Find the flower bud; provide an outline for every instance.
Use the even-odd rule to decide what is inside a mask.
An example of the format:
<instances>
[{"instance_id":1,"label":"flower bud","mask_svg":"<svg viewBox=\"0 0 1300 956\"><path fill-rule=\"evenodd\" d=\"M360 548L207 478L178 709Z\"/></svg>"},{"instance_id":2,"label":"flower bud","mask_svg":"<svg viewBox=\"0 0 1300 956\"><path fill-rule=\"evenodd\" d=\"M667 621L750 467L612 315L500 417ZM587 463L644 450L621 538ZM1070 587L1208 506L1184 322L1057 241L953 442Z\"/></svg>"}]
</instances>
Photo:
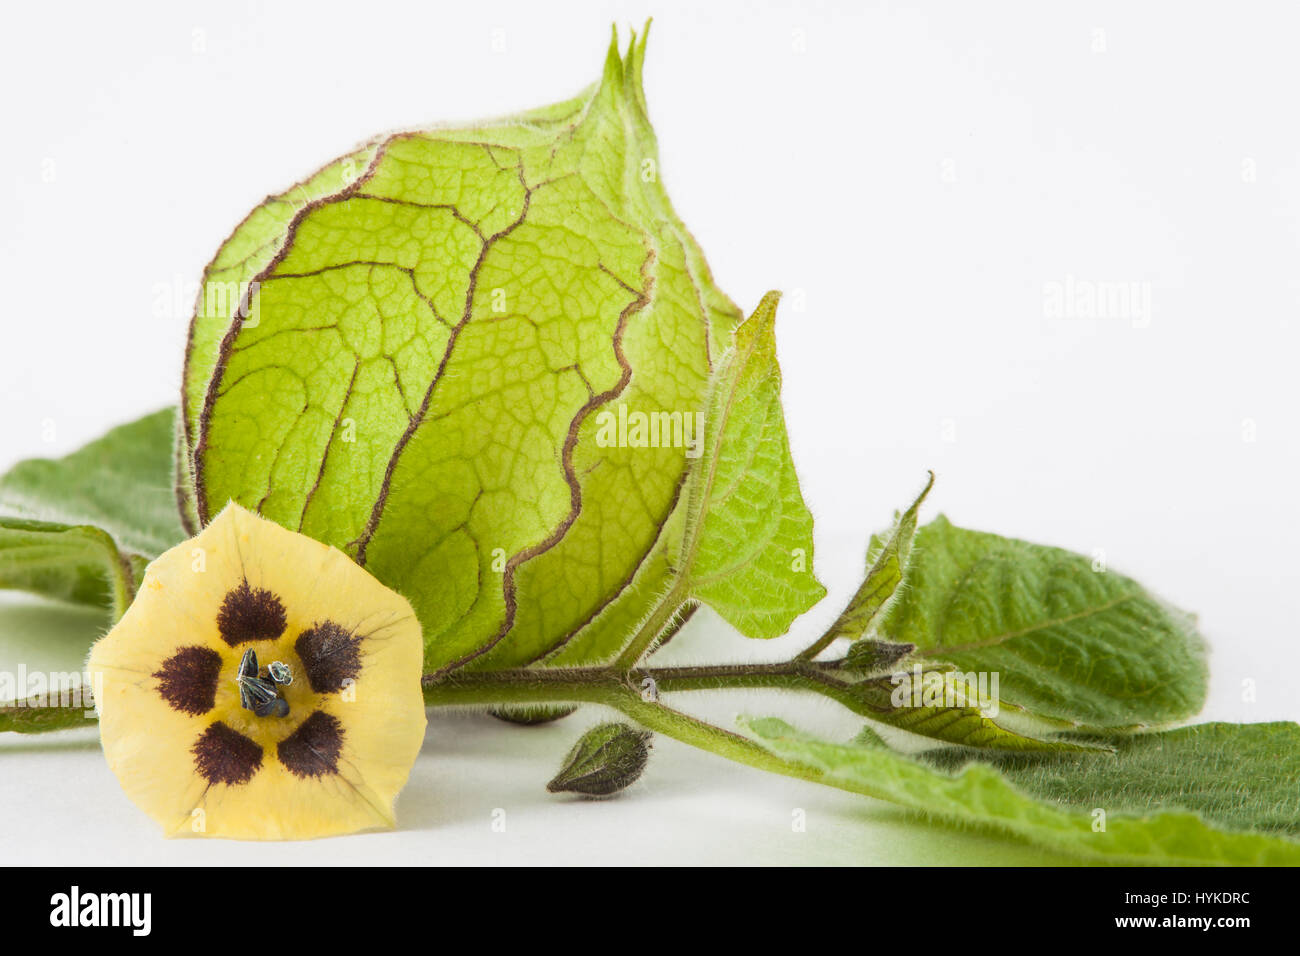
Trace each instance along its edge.
<instances>
[{"instance_id":1,"label":"flower bud","mask_svg":"<svg viewBox=\"0 0 1300 956\"><path fill-rule=\"evenodd\" d=\"M567 757L564 767L547 785L548 792L574 792L597 797L610 796L628 787L639 778L646 765L651 734L620 723L612 722L596 726L584 734Z\"/></svg>"},{"instance_id":2,"label":"flower bud","mask_svg":"<svg viewBox=\"0 0 1300 956\"><path fill-rule=\"evenodd\" d=\"M915 650L915 645L910 643L894 643L876 639L865 638L856 641L850 648L845 659L845 666L851 670L867 672L886 670Z\"/></svg>"}]
</instances>

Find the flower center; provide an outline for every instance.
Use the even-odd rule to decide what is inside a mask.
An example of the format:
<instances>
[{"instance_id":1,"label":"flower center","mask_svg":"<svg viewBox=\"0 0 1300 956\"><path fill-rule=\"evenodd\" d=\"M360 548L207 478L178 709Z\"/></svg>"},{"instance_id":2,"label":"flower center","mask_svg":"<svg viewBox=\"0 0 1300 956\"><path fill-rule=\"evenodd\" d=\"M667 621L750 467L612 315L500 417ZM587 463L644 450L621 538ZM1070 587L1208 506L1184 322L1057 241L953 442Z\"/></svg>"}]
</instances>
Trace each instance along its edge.
<instances>
[{"instance_id":1,"label":"flower center","mask_svg":"<svg viewBox=\"0 0 1300 956\"><path fill-rule=\"evenodd\" d=\"M281 694L281 690L291 684L293 679L291 668L280 660L274 660L264 669L260 671L255 650L249 647L243 654L235 680L239 688L240 702L244 709L253 711L256 716L282 718L289 714L289 701Z\"/></svg>"},{"instance_id":2,"label":"flower center","mask_svg":"<svg viewBox=\"0 0 1300 956\"><path fill-rule=\"evenodd\" d=\"M233 729L271 750L294 731L321 704L321 696L308 686L303 665L287 635L278 639L259 641L256 647L248 646L226 657L218 685L213 715Z\"/></svg>"}]
</instances>

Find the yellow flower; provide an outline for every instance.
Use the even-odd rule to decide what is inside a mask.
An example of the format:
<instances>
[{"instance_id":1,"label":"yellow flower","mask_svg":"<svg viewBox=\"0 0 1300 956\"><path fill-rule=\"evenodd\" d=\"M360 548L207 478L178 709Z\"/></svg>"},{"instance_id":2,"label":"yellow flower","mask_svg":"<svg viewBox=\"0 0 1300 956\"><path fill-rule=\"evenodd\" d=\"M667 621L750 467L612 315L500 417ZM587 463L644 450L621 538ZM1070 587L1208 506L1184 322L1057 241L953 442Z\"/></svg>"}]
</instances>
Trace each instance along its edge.
<instances>
[{"instance_id":1,"label":"yellow flower","mask_svg":"<svg viewBox=\"0 0 1300 956\"><path fill-rule=\"evenodd\" d=\"M166 552L148 567L137 597L121 620L91 651L88 669L97 676L101 739L109 765L132 800L162 824L168 835L198 834L247 839L301 839L394 825L393 801L405 782L423 739L426 722L420 679L423 652L421 630L410 605L337 550L230 504L196 537Z\"/></svg>"}]
</instances>

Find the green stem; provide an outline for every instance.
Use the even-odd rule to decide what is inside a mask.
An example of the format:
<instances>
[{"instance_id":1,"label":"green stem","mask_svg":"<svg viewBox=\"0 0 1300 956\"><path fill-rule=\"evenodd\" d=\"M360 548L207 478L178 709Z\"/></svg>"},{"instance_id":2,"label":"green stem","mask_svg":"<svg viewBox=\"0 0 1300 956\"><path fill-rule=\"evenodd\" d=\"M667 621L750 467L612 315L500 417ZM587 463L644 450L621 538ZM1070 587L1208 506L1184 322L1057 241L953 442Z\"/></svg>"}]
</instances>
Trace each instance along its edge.
<instances>
[{"instance_id":1,"label":"green stem","mask_svg":"<svg viewBox=\"0 0 1300 956\"><path fill-rule=\"evenodd\" d=\"M9 731L28 734L42 733L92 725L98 722L93 710L88 710L83 706L31 706L25 703L0 706L0 732Z\"/></svg>"},{"instance_id":2,"label":"green stem","mask_svg":"<svg viewBox=\"0 0 1300 956\"><path fill-rule=\"evenodd\" d=\"M614 668L523 669L448 676L425 681L424 689L427 706L482 706L488 704L603 703L612 706L601 689L638 687L645 677L652 678L658 690L666 693L696 691L745 689L770 689L816 693L831 699L857 715L878 718L887 712L872 706L868 699L835 675L842 662L811 662L795 661L758 665L730 665L637 669L624 673Z\"/></svg>"},{"instance_id":3,"label":"green stem","mask_svg":"<svg viewBox=\"0 0 1300 956\"><path fill-rule=\"evenodd\" d=\"M636 666L654 643L672 627L679 614L688 615L693 612L693 608L687 608L687 597L679 578L640 626L614 664L615 669L626 671Z\"/></svg>"},{"instance_id":4,"label":"green stem","mask_svg":"<svg viewBox=\"0 0 1300 956\"><path fill-rule=\"evenodd\" d=\"M804 662L799 660L767 664L637 668L624 672L615 666L575 668L528 668L470 673L459 672L435 678L426 676L423 683L427 706L479 706L489 704L591 702L590 687L632 687L650 676L662 692L764 688L812 691L851 702L852 685L836 676L843 662Z\"/></svg>"},{"instance_id":5,"label":"green stem","mask_svg":"<svg viewBox=\"0 0 1300 956\"><path fill-rule=\"evenodd\" d=\"M824 650L831 645L838 636L833 629L830 629L798 655L795 660L809 661L813 660Z\"/></svg>"},{"instance_id":6,"label":"green stem","mask_svg":"<svg viewBox=\"0 0 1300 956\"><path fill-rule=\"evenodd\" d=\"M750 739L672 709L656 701L647 701L613 668L584 668L567 670L518 671L444 678L425 683L425 696L428 706L467 706L506 702L516 704L559 703L590 703L614 708L645 728L734 761L761 769L816 782L824 775L815 768L781 758ZM683 679L716 682L717 678L707 674L680 675Z\"/></svg>"},{"instance_id":7,"label":"green stem","mask_svg":"<svg viewBox=\"0 0 1300 956\"><path fill-rule=\"evenodd\" d=\"M835 699L858 714L872 714L871 708L834 674L842 662L787 662L759 665L732 665L638 669L624 673L616 668L524 669L477 674L458 674L424 682L425 701L428 706L471 706L487 704L591 703L614 708L645 728L734 761L771 772L832 785L873 796L883 796L857 784L850 787L823 779L822 770L780 757L754 741L664 705L656 699L646 700L635 687L646 677L652 677L659 692L760 688L813 691Z\"/></svg>"},{"instance_id":8,"label":"green stem","mask_svg":"<svg viewBox=\"0 0 1300 956\"><path fill-rule=\"evenodd\" d=\"M854 685L839 678L842 661L819 662L796 660L766 665L729 665L669 668L633 672L634 677L652 676L660 690L667 692L742 689L770 689L816 693L836 701L855 714L877 718L888 711L874 707L855 689Z\"/></svg>"},{"instance_id":9,"label":"green stem","mask_svg":"<svg viewBox=\"0 0 1300 956\"><path fill-rule=\"evenodd\" d=\"M656 702L645 701L639 695L632 693L613 703L623 714L648 729L733 761L763 770L814 782L826 782L820 769L781 758L752 740Z\"/></svg>"}]
</instances>

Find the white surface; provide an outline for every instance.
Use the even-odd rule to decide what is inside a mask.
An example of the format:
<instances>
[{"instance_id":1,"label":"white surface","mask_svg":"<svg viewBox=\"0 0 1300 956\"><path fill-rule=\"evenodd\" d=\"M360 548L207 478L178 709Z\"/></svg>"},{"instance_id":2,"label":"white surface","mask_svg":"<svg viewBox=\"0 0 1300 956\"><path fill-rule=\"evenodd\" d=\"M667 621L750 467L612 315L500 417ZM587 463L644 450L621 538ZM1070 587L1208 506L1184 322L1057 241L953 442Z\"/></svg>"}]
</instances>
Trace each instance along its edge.
<instances>
[{"instance_id":1,"label":"white surface","mask_svg":"<svg viewBox=\"0 0 1300 956\"><path fill-rule=\"evenodd\" d=\"M139 11L27 4L9 12L0 81L8 92L0 173L14 186L0 196L0 269L6 295L0 367L0 462L67 453L112 425L175 400L192 284L224 235L262 197L379 130L514 111L567 97L597 76L612 20L638 25L653 12L646 87L669 194L705 249L721 287L747 308L770 286L788 292L779 331L788 423L805 494L818 521L818 569L832 596L798 623L785 648L812 639L856 584L862 544L934 467L940 478L930 502L959 523L1092 552L1200 616L1214 649L1211 717L1248 721L1300 717L1293 675L1300 664L1296 365L1300 335L1300 128L1291 119L1300 73L1292 48L1300 19L1289 5L1106 4L895 7L826 4L570 4L563 18L541 4L372 4L153 4ZM664 742L634 795L596 806L549 798L539 789L589 714L545 728L519 731L482 718L437 718L401 807L405 832L254 851L293 861L981 861L993 842L913 825L855 798L733 767ZM123 797L91 744L0 744L0 852L8 862L235 862L240 846L159 840ZM1129 319L1052 318L1044 290L1067 280L1146 284L1151 311ZM780 654L781 646L752 647L707 620L692 623L693 658ZM729 698L719 711L771 712L771 703ZM808 833L790 834L793 806L809 809ZM507 834L490 833L492 808L507 809ZM1242 681L1256 682L1255 702L1243 700Z\"/></svg>"}]
</instances>

